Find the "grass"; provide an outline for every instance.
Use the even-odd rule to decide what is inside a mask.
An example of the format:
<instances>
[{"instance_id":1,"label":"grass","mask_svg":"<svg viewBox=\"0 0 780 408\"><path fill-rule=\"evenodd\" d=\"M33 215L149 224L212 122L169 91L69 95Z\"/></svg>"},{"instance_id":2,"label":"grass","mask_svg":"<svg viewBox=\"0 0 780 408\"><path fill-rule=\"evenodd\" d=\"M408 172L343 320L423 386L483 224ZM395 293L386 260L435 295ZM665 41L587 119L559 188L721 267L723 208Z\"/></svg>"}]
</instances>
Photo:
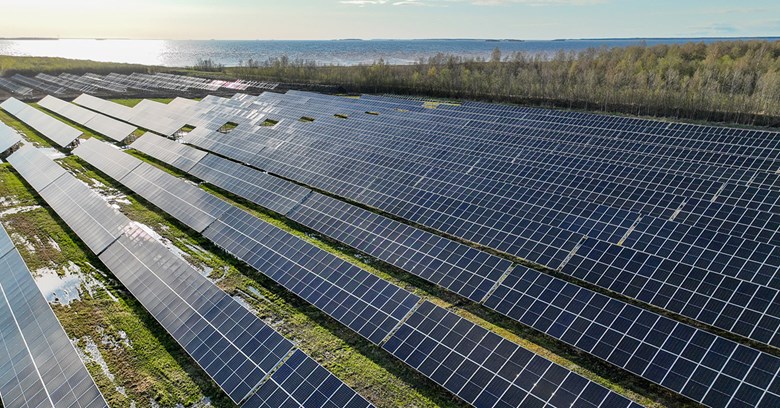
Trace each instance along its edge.
<instances>
[{"instance_id":1,"label":"grass","mask_svg":"<svg viewBox=\"0 0 780 408\"><path fill-rule=\"evenodd\" d=\"M134 98L127 99L110 99L111 101L124 106L133 107L139 103L144 99ZM167 104L175 98L148 98L149 100Z\"/></svg>"}]
</instances>

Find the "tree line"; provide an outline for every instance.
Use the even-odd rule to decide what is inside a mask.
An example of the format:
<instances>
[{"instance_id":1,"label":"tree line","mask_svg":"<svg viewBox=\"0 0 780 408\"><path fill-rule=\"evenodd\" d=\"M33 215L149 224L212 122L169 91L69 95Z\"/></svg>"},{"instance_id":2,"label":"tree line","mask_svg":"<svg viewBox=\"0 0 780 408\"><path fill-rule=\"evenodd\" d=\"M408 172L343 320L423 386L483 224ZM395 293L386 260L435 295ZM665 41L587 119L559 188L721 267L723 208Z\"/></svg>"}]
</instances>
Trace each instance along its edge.
<instances>
[{"instance_id":1,"label":"tree line","mask_svg":"<svg viewBox=\"0 0 780 408\"><path fill-rule=\"evenodd\" d=\"M780 125L780 41L730 41L710 43L693 43L648 46L642 45L619 48L593 48L578 52L573 51L542 54L520 52L504 55L496 48L488 59L474 59L441 54L406 65L390 65L381 60L370 65L350 66L319 66L314 61L277 58L261 62L250 60L238 67L225 68L225 73L242 78L286 83L338 85L348 92L390 93L519 103L645 115L766 125Z\"/></svg>"}]
</instances>

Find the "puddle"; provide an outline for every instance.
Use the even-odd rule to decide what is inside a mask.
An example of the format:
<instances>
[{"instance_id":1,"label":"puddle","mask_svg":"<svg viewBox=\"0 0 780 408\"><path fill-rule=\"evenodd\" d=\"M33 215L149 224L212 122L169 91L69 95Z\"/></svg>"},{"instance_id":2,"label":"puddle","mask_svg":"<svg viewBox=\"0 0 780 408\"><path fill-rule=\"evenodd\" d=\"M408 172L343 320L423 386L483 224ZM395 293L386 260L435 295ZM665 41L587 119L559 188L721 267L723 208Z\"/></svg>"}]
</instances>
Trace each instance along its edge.
<instances>
[{"instance_id":1,"label":"puddle","mask_svg":"<svg viewBox=\"0 0 780 408\"><path fill-rule=\"evenodd\" d=\"M10 215L27 212L35 210L41 208L41 207L37 205L33 205L31 206L23 206L11 208L0 212L0 217L4 217L8 215Z\"/></svg>"},{"instance_id":2,"label":"puddle","mask_svg":"<svg viewBox=\"0 0 780 408\"><path fill-rule=\"evenodd\" d=\"M81 180L84 184L97 194L112 207L118 210L123 206L132 204L125 194L121 193L118 189L108 186L96 179L90 178L89 182L85 182Z\"/></svg>"},{"instance_id":3,"label":"puddle","mask_svg":"<svg viewBox=\"0 0 780 408\"><path fill-rule=\"evenodd\" d=\"M255 310L242 296L238 295L235 295L231 297L242 306L251 312L256 315L257 313Z\"/></svg>"},{"instance_id":4,"label":"puddle","mask_svg":"<svg viewBox=\"0 0 780 408\"><path fill-rule=\"evenodd\" d=\"M29 254L34 254L36 251L35 245L30 241L21 235L15 232L11 233L11 237L17 247L21 246L25 248Z\"/></svg>"},{"instance_id":5,"label":"puddle","mask_svg":"<svg viewBox=\"0 0 780 408\"><path fill-rule=\"evenodd\" d=\"M102 355L96 343L89 337L84 337L81 339L72 340L73 345L75 346L80 357L84 363L95 363L100 367L106 377L113 383L115 379L115 377L110 371L107 364ZM79 344L83 342L84 344L83 349Z\"/></svg>"},{"instance_id":6,"label":"puddle","mask_svg":"<svg viewBox=\"0 0 780 408\"><path fill-rule=\"evenodd\" d=\"M66 156L65 154L55 148L50 147L48 148L39 147L38 150L42 152L48 157L53 160L65 158Z\"/></svg>"},{"instance_id":7,"label":"puddle","mask_svg":"<svg viewBox=\"0 0 780 408\"><path fill-rule=\"evenodd\" d=\"M74 263L69 261L68 265L61 268L62 274L59 270L51 268L42 268L33 272L37 286L46 299L51 304L57 304L65 306L81 299L85 292L93 299L96 295L98 290L103 290L112 301L117 302L118 300L106 287L102 282L96 279L90 274L82 272L82 269Z\"/></svg>"},{"instance_id":8,"label":"puddle","mask_svg":"<svg viewBox=\"0 0 780 408\"><path fill-rule=\"evenodd\" d=\"M0 206L9 207L17 206L22 202L15 197L0 197Z\"/></svg>"}]
</instances>

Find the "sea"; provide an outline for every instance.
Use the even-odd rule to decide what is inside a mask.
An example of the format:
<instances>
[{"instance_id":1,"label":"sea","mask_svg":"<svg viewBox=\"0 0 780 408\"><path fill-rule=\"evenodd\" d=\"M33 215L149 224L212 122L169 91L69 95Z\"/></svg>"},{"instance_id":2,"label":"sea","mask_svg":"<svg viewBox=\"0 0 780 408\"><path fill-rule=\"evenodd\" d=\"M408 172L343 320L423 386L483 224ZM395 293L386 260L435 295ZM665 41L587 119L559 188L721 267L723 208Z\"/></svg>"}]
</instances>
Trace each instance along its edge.
<instances>
[{"instance_id":1,"label":"sea","mask_svg":"<svg viewBox=\"0 0 780 408\"><path fill-rule=\"evenodd\" d=\"M690 42L702 42L709 43L718 41L760 39L778 41L780 37L762 38L668 38L529 40L439 39L403 40L319 40L315 41L291 40L140 40L118 39L12 39L0 40L0 55L54 57L110 62L133 63L174 67L194 66L199 59L208 60L226 66L238 66L250 60L263 62L285 56L291 60L302 60L313 61L319 65L336 65L347 66L373 63L380 60L393 64L409 64L440 53L472 58L488 58L496 47L505 55L520 52L551 55L559 51L580 51L593 47L622 47L636 45L676 44Z\"/></svg>"}]
</instances>

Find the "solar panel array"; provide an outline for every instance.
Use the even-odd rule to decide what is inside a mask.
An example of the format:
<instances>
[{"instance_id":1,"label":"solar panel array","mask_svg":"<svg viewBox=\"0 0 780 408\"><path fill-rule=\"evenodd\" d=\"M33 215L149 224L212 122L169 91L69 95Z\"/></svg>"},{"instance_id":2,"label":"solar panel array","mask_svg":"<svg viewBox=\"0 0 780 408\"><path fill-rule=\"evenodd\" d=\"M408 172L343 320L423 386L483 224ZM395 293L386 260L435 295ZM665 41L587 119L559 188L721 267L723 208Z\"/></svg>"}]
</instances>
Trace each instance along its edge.
<instances>
[{"instance_id":1,"label":"solar panel array","mask_svg":"<svg viewBox=\"0 0 780 408\"><path fill-rule=\"evenodd\" d=\"M25 96L30 94L34 91L29 87L25 86L4 78L0 78L0 89L5 90L14 94Z\"/></svg>"},{"instance_id":2,"label":"solar panel array","mask_svg":"<svg viewBox=\"0 0 780 408\"><path fill-rule=\"evenodd\" d=\"M134 132L138 129L131 125L124 123L101 114L64 101L52 96L47 96L37 102L40 106L96 132L119 142L123 141Z\"/></svg>"},{"instance_id":3,"label":"solar panel array","mask_svg":"<svg viewBox=\"0 0 780 408\"><path fill-rule=\"evenodd\" d=\"M296 393L298 385L273 379L282 368L290 366L288 356L300 354L290 342L153 238L140 227L119 213L83 184L34 147L26 146L9 157L9 161L63 220L68 224L123 284L235 403L249 407L262 406L255 391L261 387L275 395L288 395L291 406L312 407ZM288 368L326 399L349 400L351 407L370 407L369 403L321 367L312 361L305 366Z\"/></svg>"},{"instance_id":4,"label":"solar panel array","mask_svg":"<svg viewBox=\"0 0 780 408\"><path fill-rule=\"evenodd\" d=\"M260 205L283 214L326 235L479 302L484 299L488 307L634 373L697 400L716 406L722 401L729 402L730 395L725 395L718 389L701 389L715 378L739 385L740 391L733 394L734 402L754 406L762 396L767 404L779 402L775 393L764 395L765 381L773 377L780 366L780 359L664 317L525 267L517 266L486 299L487 292L511 263L506 260L496 271L498 276L491 279L485 264L498 258L427 233L318 193L309 192L304 188L223 158L202 152L165 138L147 135L130 145L151 156L168 163ZM479 265L471 277L490 283L484 291L472 292L473 288L452 277L465 274L444 274L445 285L441 277L427 273L424 266L447 265L448 254L458 254L458 261ZM295 209L286 213L274 204L284 200L300 203ZM720 372L711 362L729 360L729 367L741 367ZM673 356L692 338L697 340L690 343L678 361ZM675 333L675 341L665 341L668 333ZM275 191L271 198L256 192ZM716 342L708 354L702 352ZM193 165L192 157L197 157L201 160ZM207 170L196 170L204 163ZM407 244L395 245L393 240Z\"/></svg>"},{"instance_id":5,"label":"solar panel array","mask_svg":"<svg viewBox=\"0 0 780 408\"><path fill-rule=\"evenodd\" d=\"M175 163L180 158L161 143L140 142L138 149L155 157L155 150L167 152L161 158L206 181L269 208L289 200L284 193L262 197L262 181L245 182L263 170L377 208L426 227L545 265L583 281L762 343L778 347L776 212L777 135L771 132L717 128L523 108L473 104L427 108L417 101L369 96L354 100L291 91L286 95L237 96L228 100L206 99L189 112L203 124L183 140L217 154L200 158L205 166ZM693 399L712 406L773 406L778 393L768 385L778 374L776 357L613 299L520 266L500 280L485 304L522 322ZM365 234L366 229L355 225L353 206L312 192L289 214L344 242L357 232ZM580 316L576 309L584 307L615 318L595 323L596 315ZM659 342L656 332L668 335L677 330L684 341ZM229 121L240 124L226 135L213 125ZM353 236L352 247L382 247ZM272 127L257 126L265 117L280 121ZM741 368L723 371L716 359ZM309 201L320 209L306 216ZM578 294L576 298L560 295L561 290ZM316 119L308 124L297 120L303 116ZM629 336L626 327L639 331Z\"/></svg>"},{"instance_id":6,"label":"solar panel array","mask_svg":"<svg viewBox=\"0 0 780 408\"><path fill-rule=\"evenodd\" d=\"M47 94L56 95L65 95L68 91L66 88L55 85L19 74L16 74L10 78L10 79L17 83L34 89Z\"/></svg>"},{"instance_id":7,"label":"solar panel array","mask_svg":"<svg viewBox=\"0 0 780 408\"><path fill-rule=\"evenodd\" d=\"M76 98L73 102L86 108L102 114L137 126L157 133L166 136L172 136L187 124L184 122L176 122L166 117L149 112L143 109L132 108L109 101L94 97L85 93Z\"/></svg>"},{"instance_id":8,"label":"solar panel array","mask_svg":"<svg viewBox=\"0 0 780 408\"><path fill-rule=\"evenodd\" d=\"M219 246L317 307L343 324L376 344L385 344L388 338L396 336L406 317L413 315L418 308L419 297L383 280L236 207L224 211L200 200L201 212L214 214L215 219L202 234ZM160 208L174 208L195 204L188 197L192 193L180 194L159 201L153 188L139 184L130 185L125 182L137 171L145 172L145 179L152 180L165 172L161 170L141 169L142 164L119 181ZM490 384L498 384L501 373L495 371L485 372L469 389L449 389L466 401L473 402L472 394L476 387L478 395ZM594 384L591 397L596 399L593 406L637 406L629 400ZM106 149L107 155L88 154L82 157L99 169L110 169L111 163L121 161L108 156L122 156L120 151ZM517 395L527 396L532 390L520 387L513 393L495 396L493 404L483 406L509 406L515 404ZM519 350L517 356L510 354L511 360L517 360L519 376L533 369L520 360L522 356L533 354L512 343L513 350ZM578 384L589 385L589 381L536 355L539 362L577 380ZM454 363L452 370L468 379L472 373L469 364ZM553 401L539 400L544 406L569 406L571 401L562 399ZM481 364L488 357L477 351L466 360ZM182 212L165 211L186 223L188 219ZM179 187L169 185L173 189L197 188L179 179ZM420 371L435 381L447 386L429 372ZM86 146L84 143L75 153Z\"/></svg>"},{"instance_id":9,"label":"solar panel array","mask_svg":"<svg viewBox=\"0 0 780 408\"><path fill-rule=\"evenodd\" d=\"M82 132L77 129L71 127L43 112L13 98L9 98L0 105L1 108L9 113L61 147L67 147L81 136Z\"/></svg>"},{"instance_id":10,"label":"solar panel array","mask_svg":"<svg viewBox=\"0 0 780 408\"><path fill-rule=\"evenodd\" d=\"M0 396L3 406L10 408L21 407L67 407L80 408L108 406L56 317L38 288L28 268L4 228L0 227Z\"/></svg>"}]
</instances>

